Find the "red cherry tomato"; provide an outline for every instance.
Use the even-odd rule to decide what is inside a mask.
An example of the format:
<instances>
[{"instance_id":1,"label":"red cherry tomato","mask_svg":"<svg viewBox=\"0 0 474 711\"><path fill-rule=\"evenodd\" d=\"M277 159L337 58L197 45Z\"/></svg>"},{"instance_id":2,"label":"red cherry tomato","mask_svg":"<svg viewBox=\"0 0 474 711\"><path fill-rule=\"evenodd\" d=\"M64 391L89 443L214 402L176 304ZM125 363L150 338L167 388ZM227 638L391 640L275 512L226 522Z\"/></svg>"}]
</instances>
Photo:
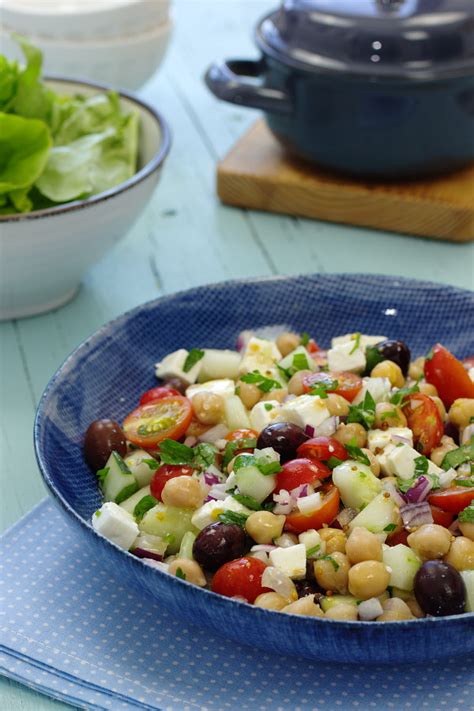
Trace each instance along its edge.
<instances>
[{"instance_id":1,"label":"red cherry tomato","mask_svg":"<svg viewBox=\"0 0 474 711\"><path fill-rule=\"evenodd\" d=\"M413 432L414 443L417 450L427 457L431 452L439 443L444 432L443 423L437 407L433 400L428 396L421 393L415 393L407 397L407 401L403 408L403 412L407 419L408 426Z\"/></svg>"},{"instance_id":2,"label":"red cherry tomato","mask_svg":"<svg viewBox=\"0 0 474 711\"><path fill-rule=\"evenodd\" d=\"M139 403L140 405L144 405L151 402L165 397L174 396L180 396L181 394L176 390L168 386L159 386L151 389L145 392L141 397Z\"/></svg>"},{"instance_id":3,"label":"red cherry tomato","mask_svg":"<svg viewBox=\"0 0 474 711\"><path fill-rule=\"evenodd\" d=\"M362 380L358 375L347 372L339 372L331 371L327 372L321 371L307 376L303 381L303 388L305 392L310 392L313 387L319 384L330 383L337 380L337 387L327 389L327 393L335 393L343 397L351 403L362 388Z\"/></svg>"},{"instance_id":4,"label":"red cherry tomato","mask_svg":"<svg viewBox=\"0 0 474 711\"><path fill-rule=\"evenodd\" d=\"M228 441L237 441L243 439L258 439L258 432L252 429L243 428L241 429L234 430L227 434L225 438Z\"/></svg>"},{"instance_id":5,"label":"red cherry tomato","mask_svg":"<svg viewBox=\"0 0 474 711\"><path fill-rule=\"evenodd\" d=\"M430 504L438 507L444 511L457 515L474 501L474 492L471 488L454 486L454 487L433 493L427 498Z\"/></svg>"},{"instance_id":6,"label":"red cherry tomato","mask_svg":"<svg viewBox=\"0 0 474 711\"><path fill-rule=\"evenodd\" d=\"M436 387L439 395L445 406L449 408L454 401L459 398L474 398L474 384L471 380L467 371L461 362L445 348L438 343L432 348L432 357L427 357L424 367L424 373L426 381Z\"/></svg>"},{"instance_id":7,"label":"red cherry tomato","mask_svg":"<svg viewBox=\"0 0 474 711\"><path fill-rule=\"evenodd\" d=\"M340 502L339 490L333 486L323 498L321 507L307 514L303 514L298 511L293 512L286 516L285 530L298 534L310 529L319 529L325 524L330 524L338 514L339 510L339 500Z\"/></svg>"},{"instance_id":8,"label":"red cherry tomato","mask_svg":"<svg viewBox=\"0 0 474 711\"><path fill-rule=\"evenodd\" d=\"M431 505L431 510L434 524L440 525L449 528L449 527L453 521L454 517L452 513L443 510L437 506Z\"/></svg>"},{"instance_id":9,"label":"red cherry tomato","mask_svg":"<svg viewBox=\"0 0 474 711\"><path fill-rule=\"evenodd\" d=\"M326 436L319 436L308 440L299 446L297 450L297 456L326 463L332 456L342 461L350 458L345 448L340 442L333 438Z\"/></svg>"},{"instance_id":10,"label":"red cherry tomato","mask_svg":"<svg viewBox=\"0 0 474 711\"><path fill-rule=\"evenodd\" d=\"M298 458L287 462L282 465L282 470L277 474L275 491L279 492L282 489L289 491L303 484L312 484L320 480L331 476L331 470L326 466L320 462L305 458Z\"/></svg>"},{"instance_id":11,"label":"red cherry tomato","mask_svg":"<svg viewBox=\"0 0 474 711\"><path fill-rule=\"evenodd\" d=\"M177 465L163 464L154 473L150 483L150 491L152 496L161 501L162 490L167 482L171 479L181 476L191 476L194 470L191 466L185 465Z\"/></svg>"},{"instance_id":12,"label":"red cherry tomato","mask_svg":"<svg viewBox=\"0 0 474 711\"><path fill-rule=\"evenodd\" d=\"M152 402L137 408L126 417L123 423L123 429L127 440L136 445L146 450L154 450L161 441L167 438L178 439L185 433L192 419L192 407L190 401L182 396L170 396Z\"/></svg>"},{"instance_id":13,"label":"red cherry tomato","mask_svg":"<svg viewBox=\"0 0 474 711\"><path fill-rule=\"evenodd\" d=\"M305 347L306 347L306 349L311 355L321 351L321 349L317 343L314 339L310 339Z\"/></svg>"},{"instance_id":14,"label":"red cherry tomato","mask_svg":"<svg viewBox=\"0 0 474 711\"><path fill-rule=\"evenodd\" d=\"M399 544L408 545L407 540L409 532L404 529L400 531L393 534L386 539L386 543L390 546L394 546Z\"/></svg>"},{"instance_id":15,"label":"red cherry tomato","mask_svg":"<svg viewBox=\"0 0 474 711\"><path fill-rule=\"evenodd\" d=\"M249 557L244 557L226 563L218 569L212 581L212 591L225 596L230 597L238 596L246 599L249 603L253 603L260 594L272 591L268 588L262 587L261 581L266 565L260 559Z\"/></svg>"}]
</instances>

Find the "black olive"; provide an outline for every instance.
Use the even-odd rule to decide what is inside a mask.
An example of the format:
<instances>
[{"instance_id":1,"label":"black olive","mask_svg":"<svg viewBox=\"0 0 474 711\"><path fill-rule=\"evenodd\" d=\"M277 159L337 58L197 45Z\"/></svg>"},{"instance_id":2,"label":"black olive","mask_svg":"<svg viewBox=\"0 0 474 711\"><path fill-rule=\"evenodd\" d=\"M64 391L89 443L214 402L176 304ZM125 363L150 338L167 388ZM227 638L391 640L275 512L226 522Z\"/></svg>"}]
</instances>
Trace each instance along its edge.
<instances>
[{"instance_id":1,"label":"black olive","mask_svg":"<svg viewBox=\"0 0 474 711\"><path fill-rule=\"evenodd\" d=\"M422 565L415 576L414 591L416 599L422 610L427 614L435 616L441 616L458 614L465 612L466 592L464 581L458 571L452 565L440 560L429 560Z\"/></svg>"},{"instance_id":2,"label":"black olive","mask_svg":"<svg viewBox=\"0 0 474 711\"><path fill-rule=\"evenodd\" d=\"M447 421L444 425L444 434L449 437L453 439L455 443L459 445L460 441L460 436L459 429L453 422Z\"/></svg>"},{"instance_id":3,"label":"black olive","mask_svg":"<svg viewBox=\"0 0 474 711\"><path fill-rule=\"evenodd\" d=\"M242 557L249 549L252 543L243 528L236 524L213 523L207 526L198 534L194 542L193 549L193 555L196 561L207 570L212 571L216 570L225 563L231 560Z\"/></svg>"},{"instance_id":4,"label":"black olive","mask_svg":"<svg viewBox=\"0 0 474 711\"><path fill-rule=\"evenodd\" d=\"M91 423L86 432L84 442L84 453L86 461L93 470L96 471L104 467L112 451L118 452L122 457L126 455L127 447L125 437L121 427L116 421L109 419L100 419Z\"/></svg>"},{"instance_id":5,"label":"black olive","mask_svg":"<svg viewBox=\"0 0 474 711\"><path fill-rule=\"evenodd\" d=\"M294 581L297 592L299 598L304 597L310 594L314 594L316 603L323 597L325 596L325 591L321 589L319 585L313 580L304 579L302 580L296 580Z\"/></svg>"},{"instance_id":6,"label":"black olive","mask_svg":"<svg viewBox=\"0 0 474 711\"><path fill-rule=\"evenodd\" d=\"M299 446L309 438L309 437L302 428L292 423L286 422L270 424L261 431L257 441L257 448L262 449L267 447L271 447L280 454L282 463L296 457L296 451Z\"/></svg>"},{"instance_id":7,"label":"black olive","mask_svg":"<svg viewBox=\"0 0 474 711\"><path fill-rule=\"evenodd\" d=\"M378 343L374 346L369 346L366 351L367 357L367 370L369 374L375 365L383 360L389 360L397 364L405 377L407 375L411 356L408 346L402 340L396 340L388 339Z\"/></svg>"}]
</instances>

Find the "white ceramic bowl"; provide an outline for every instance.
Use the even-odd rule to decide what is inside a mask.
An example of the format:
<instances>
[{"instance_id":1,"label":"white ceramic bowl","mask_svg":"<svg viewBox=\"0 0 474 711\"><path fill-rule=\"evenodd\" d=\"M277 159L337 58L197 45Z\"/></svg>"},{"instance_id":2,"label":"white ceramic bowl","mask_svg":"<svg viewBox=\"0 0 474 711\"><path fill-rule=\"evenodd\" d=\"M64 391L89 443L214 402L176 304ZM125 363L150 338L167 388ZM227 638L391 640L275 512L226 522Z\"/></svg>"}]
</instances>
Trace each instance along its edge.
<instances>
[{"instance_id":1,"label":"white ceramic bowl","mask_svg":"<svg viewBox=\"0 0 474 711\"><path fill-rule=\"evenodd\" d=\"M0 22L9 28L21 34L42 36L46 38L61 40L69 39L76 40L89 40L125 36L146 32L148 29L167 22L170 4L169 0L3 0L0 4Z\"/></svg>"},{"instance_id":2,"label":"white ceramic bowl","mask_svg":"<svg viewBox=\"0 0 474 711\"><path fill-rule=\"evenodd\" d=\"M153 27L145 32L112 38L83 40L52 39L30 33L24 33L29 41L43 52L43 70L46 75L63 75L76 79L88 79L109 84L116 87L134 90L142 86L157 70L163 59L171 36L173 23L170 19L164 23ZM22 60L20 48L11 38L9 28L3 27L0 38L3 53L10 57Z\"/></svg>"},{"instance_id":3,"label":"white ceramic bowl","mask_svg":"<svg viewBox=\"0 0 474 711\"><path fill-rule=\"evenodd\" d=\"M47 311L64 304L75 295L84 272L120 239L124 236L142 212L158 183L162 166L170 147L170 134L166 123L154 109L132 96L121 93L122 107L138 109L140 116L140 127L138 172L130 179L109 190L82 201L76 201L39 211L0 217L0 319L19 318ZM79 93L90 95L105 88L88 82L78 82L62 79L51 79L46 83L59 93Z\"/></svg>"}]
</instances>

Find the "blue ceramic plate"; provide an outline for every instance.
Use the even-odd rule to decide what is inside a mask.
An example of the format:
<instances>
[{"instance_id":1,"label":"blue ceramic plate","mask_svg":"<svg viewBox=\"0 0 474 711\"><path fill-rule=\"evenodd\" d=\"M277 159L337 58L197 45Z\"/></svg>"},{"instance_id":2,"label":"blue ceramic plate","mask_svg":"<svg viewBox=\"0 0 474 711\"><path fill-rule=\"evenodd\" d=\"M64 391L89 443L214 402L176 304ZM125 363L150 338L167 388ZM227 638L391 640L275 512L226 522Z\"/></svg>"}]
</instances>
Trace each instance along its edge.
<instances>
[{"instance_id":1,"label":"blue ceramic plate","mask_svg":"<svg viewBox=\"0 0 474 711\"><path fill-rule=\"evenodd\" d=\"M474 651L474 614L388 623L349 622L284 615L225 598L158 571L95 533L90 524L91 514L102 504L96 478L83 461L82 436L92 420L108 416L120 421L136 405L139 395L154 385L154 362L179 347L234 347L240 330L284 323L296 330L313 333L322 347L329 345L331 336L357 330L404 339L415 356L423 353L438 340L461 357L474 353L474 295L470 292L436 284L399 278L363 275L320 275L238 281L198 288L150 302L109 323L81 345L54 375L40 401L34 431L36 453L41 473L53 497L67 517L83 535L92 556L102 559L106 576L107 569L178 616L213 629L217 633L246 644L281 653L340 662L417 662Z\"/></svg>"}]
</instances>

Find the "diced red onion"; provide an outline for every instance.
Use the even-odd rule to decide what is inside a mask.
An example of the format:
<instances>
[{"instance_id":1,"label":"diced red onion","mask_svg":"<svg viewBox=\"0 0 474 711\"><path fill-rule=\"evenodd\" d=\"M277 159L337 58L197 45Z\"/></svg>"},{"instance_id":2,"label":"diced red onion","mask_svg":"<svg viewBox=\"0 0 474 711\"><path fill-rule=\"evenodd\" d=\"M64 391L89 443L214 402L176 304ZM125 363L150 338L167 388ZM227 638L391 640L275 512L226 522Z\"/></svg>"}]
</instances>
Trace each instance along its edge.
<instances>
[{"instance_id":1,"label":"diced red onion","mask_svg":"<svg viewBox=\"0 0 474 711\"><path fill-rule=\"evenodd\" d=\"M277 546L269 544L257 544L259 545L254 545L251 549L250 548L251 552L256 552L260 551L269 552L276 549L278 547Z\"/></svg>"},{"instance_id":2,"label":"diced red onion","mask_svg":"<svg viewBox=\"0 0 474 711\"><path fill-rule=\"evenodd\" d=\"M296 499L302 497L308 496L309 486L308 484L302 484L295 488L290 491L290 494L291 498Z\"/></svg>"},{"instance_id":3,"label":"diced red onion","mask_svg":"<svg viewBox=\"0 0 474 711\"><path fill-rule=\"evenodd\" d=\"M193 436L188 436L184 441L184 445L188 447L193 447L198 441L197 437Z\"/></svg>"},{"instance_id":4,"label":"diced red onion","mask_svg":"<svg viewBox=\"0 0 474 711\"><path fill-rule=\"evenodd\" d=\"M306 425L305 428L305 434L306 434L310 437L314 437L315 432L315 428L314 427L310 425Z\"/></svg>"},{"instance_id":5,"label":"diced red onion","mask_svg":"<svg viewBox=\"0 0 474 711\"><path fill-rule=\"evenodd\" d=\"M420 476L415 483L406 493L406 498L409 503L417 503L425 501L427 497L429 492L433 486L431 480L424 476Z\"/></svg>"},{"instance_id":6,"label":"diced red onion","mask_svg":"<svg viewBox=\"0 0 474 711\"><path fill-rule=\"evenodd\" d=\"M263 551L258 551L252 552L252 551L247 554L251 557L255 558L262 561L265 565L269 565L270 562L269 557L267 552Z\"/></svg>"},{"instance_id":7,"label":"diced red onion","mask_svg":"<svg viewBox=\"0 0 474 711\"><path fill-rule=\"evenodd\" d=\"M291 579L279 569L270 565L263 572L261 582L262 586L273 590L283 597L289 602L295 601L298 597L295 585Z\"/></svg>"},{"instance_id":8,"label":"diced red onion","mask_svg":"<svg viewBox=\"0 0 474 711\"><path fill-rule=\"evenodd\" d=\"M406 437L400 435L394 434L392 434L391 437L392 442L405 444L409 446L412 444L411 440Z\"/></svg>"},{"instance_id":9,"label":"diced red onion","mask_svg":"<svg viewBox=\"0 0 474 711\"><path fill-rule=\"evenodd\" d=\"M203 476L204 480L207 485L211 486L215 484L219 484L221 482L221 478L214 473L212 472L206 471Z\"/></svg>"},{"instance_id":10,"label":"diced red onion","mask_svg":"<svg viewBox=\"0 0 474 711\"><path fill-rule=\"evenodd\" d=\"M140 558L147 558L152 559L156 561L163 561L163 555L160 554L154 551L149 550L142 548L138 547L131 550L132 554Z\"/></svg>"},{"instance_id":11,"label":"diced red onion","mask_svg":"<svg viewBox=\"0 0 474 711\"><path fill-rule=\"evenodd\" d=\"M439 474L439 481L441 487L446 488L450 486L453 480L457 477L457 473L454 468L450 468L450 469Z\"/></svg>"},{"instance_id":12,"label":"diced red onion","mask_svg":"<svg viewBox=\"0 0 474 711\"><path fill-rule=\"evenodd\" d=\"M299 511L303 514L307 514L320 508L322 504L321 494L318 492L309 495L303 496L298 497L297 502L297 507Z\"/></svg>"},{"instance_id":13,"label":"diced red onion","mask_svg":"<svg viewBox=\"0 0 474 711\"><path fill-rule=\"evenodd\" d=\"M321 423L316 429L316 434L319 436L329 436L333 435L336 431L339 425L339 417L335 416L331 416L333 417L328 418Z\"/></svg>"},{"instance_id":14,"label":"diced red onion","mask_svg":"<svg viewBox=\"0 0 474 711\"><path fill-rule=\"evenodd\" d=\"M341 526L343 528L349 524L358 514L358 510L351 508L345 508L337 515L336 520Z\"/></svg>"},{"instance_id":15,"label":"diced red onion","mask_svg":"<svg viewBox=\"0 0 474 711\"><path fill-rule=\"evenodd\" d=\"M393 501L400 507L406 505L406 500L402 495L396 488L393 482L387 482L383 483L383 487L390 495Z\"/></svg>"},{"instance_id":16,"label":"diced red onion","mask_svg":"<svg viewBox=\"0 0 474 711\"><path fill-rule=\"evenodd\" d=\"M430 506L427 502L423 502L419 503L414 503L406 504L400 508L400 513L402 517L403 523L406 528L412 528L427 524L433 523L433 518Z\"/></svg>"},{"instance_id":17,"label":"diced red onion","mask_svg":"<svg viewBox=\"0 0 474 711\"><path fill-rule=\"evenodd\" d=\"M213 444L218 440L224 438L229 432L228 428L225 424L221 423L211 428L198 437L199 441L208 443Z\"/></svg>"},{"instance_id":18,"label":"diced red onion","mask_svg":"<svg viewBox=\"0 0 474 711\"><path fill-rule=\"evenodd\" d=\"M273 494L273 499L276 504L274 509L274 513L279 514L288 515L292 511L293 505L293 501L292 497L289 492L283 489L277 494Z\"/></svg>"},{"instance_id":19,"label":"diced red onion","mask_svg":"<svg viewBox=\"0 0 474 711\"><path fill-rule=\"evenodd\" d=\"M360 603L357 607L358 614L360 619L364 621L369 621L374 619L379 616L383 613L383 609L379 599L374 597L364 601Z\"/></svg>"},{"instance_id":20,"label":"diced red onion","mask_svg":"<svg viewBox=\"0 0 474 711\"><path fill-rule=\"evenodd\" d=\"M227 487L227 483L225 481L224 483L214 484L208 492L208 499L219 500L224 500L228 495L226 492Z\"/></svg>"}]
</instances>

